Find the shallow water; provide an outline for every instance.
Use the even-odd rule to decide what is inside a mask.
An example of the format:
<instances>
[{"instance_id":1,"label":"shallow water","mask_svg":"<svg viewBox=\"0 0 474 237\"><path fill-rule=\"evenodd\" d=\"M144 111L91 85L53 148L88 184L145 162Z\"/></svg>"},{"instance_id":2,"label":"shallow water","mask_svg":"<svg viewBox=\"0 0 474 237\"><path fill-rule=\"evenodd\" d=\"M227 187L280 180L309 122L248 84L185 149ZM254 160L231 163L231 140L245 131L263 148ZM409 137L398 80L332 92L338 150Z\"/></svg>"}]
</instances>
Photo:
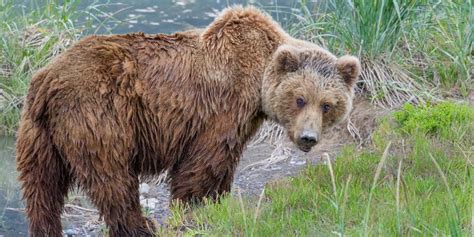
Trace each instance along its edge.
<instances>
[{"instance_id":1,"label":"shallow water","mask_svg":"<svg viewBox=\"0 0 474 237\"><path fill-rule=\"evenodd\" d=\"M20 189L17 178L14 155L14 137L0 137L0 235L11 236L26 236L27 224L22 211L18 209L25 207L20 200Z\"/></svg>"},{"instance_id":2,"label":"shallow water","mask_svg":"<svg viewBox=\"0 0 474 237\"><path fill-rule=\"evenodd\" d=\"M158 1L154 0L125 1L121 0L99 0L99 5L96 0L86 0L81 1L80 8L85 8L91 5L98 5L95 8L89 8L91 13L95 15L104 24L98 24L97 20L92 22L94 31L101 33L124 33L141 31L147 33L170 33L191 28L201 28L207 26L215 17L218 12L224 8L231 5L238 4L246 5L251 4L261 7L272 13L275 18L281 22L290 17L290 13L299 13L298 7L299 1L292 0L288 1L282 0L261 0L257 1L253 0L162 0ZM94 9L108 9L106 14L100 13ZM275 10L279 10L277 14Z\"/></svg>"},{"instance_id":3,"label":"shallow water","mask_svg":"<svg viewBox=\"0 0 474 237\"><path fill-rule=\"evenodd\" d=\"M78 10L86 10L94 14L95 20L89 21L84 18L76 21L77 27L88 23L86 34L122 33L134 32L157 33L169 33L194 28L201 28L207 26L214 18L219 11L228 6L235 4L253 4L270 12L276 20L282 23L286 23L292 14L300 14L298 1L270 0L162 0L139 0L135 1L117 0L83 0L78 6ZM0 236L27 236L27 223L21 209L25 206L20 198L20 188L18 184L14 154L14 137L0 137ZM18 0L17 4L30 4L29 0ZM67 228L71 223L63 223L63 227ZM236 185L241 186L238 179Z\"/></svg>"}]
</instances>

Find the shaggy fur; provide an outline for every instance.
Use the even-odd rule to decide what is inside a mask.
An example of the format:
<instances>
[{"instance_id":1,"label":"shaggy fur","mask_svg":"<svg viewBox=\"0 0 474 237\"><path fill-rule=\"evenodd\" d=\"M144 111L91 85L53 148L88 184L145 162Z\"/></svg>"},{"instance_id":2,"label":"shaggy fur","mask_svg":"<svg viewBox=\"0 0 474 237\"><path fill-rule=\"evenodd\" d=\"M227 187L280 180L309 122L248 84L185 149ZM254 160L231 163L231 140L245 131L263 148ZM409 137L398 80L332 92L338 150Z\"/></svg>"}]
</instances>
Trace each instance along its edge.
<instances>
[{"instance_id":1,"label":"shaggy fur","mask_svg":"<svg viewBox=\"0 0 474 237\"><path fill-rule=\"evenodd\" d=\"M345 117L351 107L352 88L360 67L356 58L346 57L341 60L315 45L289 37L272 19L254 8L228 8L206 29L166 35L160 34L154 35L136 34L86 37L53 60L33 76L23 112L17 142L17 163L24 195L31 236L61 236L60 217L68 190L75 186L82 188L100 212L109 228L110 236L148 236L153 234L153 226L141 215L138 186L139 178L152 178L167 170L169 171L172 197L186 202L199 200L204 197L214 198L230 190L235 169L246 143L267 117L279 122L290 131L289 135L295 141L299 130L311 128L319 131ZM302 108L294 106L296 97L305 97L307 106ZM335 107L329 112L320 112L322 100Z\"/></svg>"}]
</instances>

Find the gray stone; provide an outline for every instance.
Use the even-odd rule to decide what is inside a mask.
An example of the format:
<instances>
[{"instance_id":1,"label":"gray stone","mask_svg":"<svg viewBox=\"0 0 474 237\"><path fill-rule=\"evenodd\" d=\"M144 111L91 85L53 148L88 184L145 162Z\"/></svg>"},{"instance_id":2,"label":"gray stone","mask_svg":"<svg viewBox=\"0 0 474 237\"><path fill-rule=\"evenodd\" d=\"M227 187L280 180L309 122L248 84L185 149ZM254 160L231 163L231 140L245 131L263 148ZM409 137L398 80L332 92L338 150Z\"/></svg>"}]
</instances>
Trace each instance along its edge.
<instances>
[{"instance_id":1,"label":"gray stone","mask_svg":"<svg viewBox=\"0 0 474 237\"><path fill-rule=\"evenodd\" d=\"M139 192L142 194L147 194L150 190L150 186L148 184L144 183L140 184L139 188Z\"/></svg>"}]
</instances>

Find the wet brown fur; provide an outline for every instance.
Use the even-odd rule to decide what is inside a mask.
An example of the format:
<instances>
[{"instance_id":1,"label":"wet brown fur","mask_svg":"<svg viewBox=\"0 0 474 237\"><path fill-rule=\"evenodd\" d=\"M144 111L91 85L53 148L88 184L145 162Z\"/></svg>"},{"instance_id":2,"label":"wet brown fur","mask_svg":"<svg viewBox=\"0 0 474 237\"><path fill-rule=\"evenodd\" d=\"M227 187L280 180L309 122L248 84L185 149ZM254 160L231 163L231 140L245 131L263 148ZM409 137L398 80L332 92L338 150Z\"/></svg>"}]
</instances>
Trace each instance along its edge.
<instances>
[{"instance_id":1,"label":"wet brown fur","mask_svg":"<svg viewBox=\"0 0 474 237\"><path fill-rule=\"evenodd\" d=\"M334 74L336 58L326 51L312 44L289 37L271 18L254 8L233 7L226 10L206 29L166 35L162 34L153 35L137 34L86 37L53 60L33 76L23 112L17 141L17 163L24 195L31 236L62 236L60 219L65 197L70 189L77 186L85 191L104 218L111 236L152 236L153 228L150 222L141 215L138 186L140 178L152 178L169 169L172 198L188 202L207 197L216 197L230 190L235 169L246 143L267 117L280 122L291 131L296 116L303 113L282 106L284 95L299 92L320 98L327 92L321 94L302 89L300 85L317 82L295 80L309 73L303 70L283 88L277 74L287 74L278 70L292 64L285 60L281 62L276 54L282 45L291 45L310 56L314 53L330 63L329 71ZM340 114L334 114L334 118L344 117L348 108L345 104L351 97L352 86L337 80L335 92L342 99L338 101L344 109ZM307 112L317 115L321 113L316 106ZM307 118L297 123L304 124Z\"/></svg>"}]
</instances>

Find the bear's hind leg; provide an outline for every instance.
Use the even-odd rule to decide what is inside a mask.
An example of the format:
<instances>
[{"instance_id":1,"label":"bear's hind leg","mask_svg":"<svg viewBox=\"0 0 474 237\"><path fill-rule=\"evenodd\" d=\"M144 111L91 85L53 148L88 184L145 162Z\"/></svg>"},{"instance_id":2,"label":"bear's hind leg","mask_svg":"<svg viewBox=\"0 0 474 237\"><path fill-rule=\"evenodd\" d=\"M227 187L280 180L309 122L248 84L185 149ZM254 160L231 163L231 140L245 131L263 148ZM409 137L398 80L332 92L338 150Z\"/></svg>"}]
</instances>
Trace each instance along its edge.
<instances>
[{"instance_id":1,"label":"bear's hind leg","mask_svg":"<svg viewBox=\"0 0 474 237\"><path fill-rule=\"evenodd\" d=\"M83 154L71 159L71 166L74 171L76 180L79 186L84 190L103 218L109 230L109 236L113 237L117 236L153 236L153 225L146 220L142 215L139 200L139 181L138 176L130 167L128 163L128 154L127 150L120 140L113 140L109 144L120 144L116 146L104 146L97 151L91 154L86 143L86 149L81 149L77 150L76 154ZM88 139L89 143L94 139ZM110 150L113 148L117 150Z\"/></svg>"},{"instance_id":2,"label":"bear's hind leg","mask_svg":"<svg viewBox=\"0 0 474 237\"><path fill-rule=\"evenodd\" d=\"M19 179L22 183L23 197L26 201L26 213L29 223L29 235L37 237L41 236L54 237L62 237L61 219L60 219L64 204L64 199L71 185L71 180L70 171L55 148L45 132L40 128L25 121L19 131L17 142L17 165L19 173Z\"/></svg>"},{"instance_id":3,"label":"bear's hind leg","mask_svg":"<svg viewBox=\"0 0 474 237\"><path fill-rule=\"evenodd\" d=\"M112 176L107 176L103 175L89 178L95 182L90 182L87 188L87 192L93 204L99 209L100 213L103 217L105 222L109 229L109 236L153 236L154 227L152 223L142 216L139 200L139 184L138 177L125 172L125 173L114 171L116 175Z\"/></svg>"},{"instance_id":4,"label":"bear's hind leg","mask_svg":"<svg viewBox=\"0 0 474 237\"><path fill-rule=\"evenodd\" d=\"M67 136L58 137L57 143L60 143L63 150L67 151L69 163L73 172L76 183L88 196L103 218L109 230L109 236L153 236L153 225L142 216L139 200L139 186L138 173L133 170L134 139L132 127L125 118L119 117L129 110L118 112L109 110L125 101L116 100L116 104L104 104L103 100L93 102L96 97L81 96L81 106L62 114L63 118L58 121L57 127L62 131L68 131Z\"/></svg>"}]
</instances>

